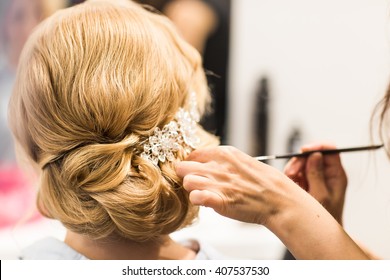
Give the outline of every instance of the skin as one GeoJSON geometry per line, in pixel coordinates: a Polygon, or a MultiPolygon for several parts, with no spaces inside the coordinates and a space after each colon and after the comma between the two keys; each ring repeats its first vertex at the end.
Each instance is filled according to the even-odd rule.
{"type": "MultiPolygon", "coordinates": [[[[348,182],[345,171],[342,166],[341,160],[338,154],[324,156],[320,153],[315,153],[307,158],[292,158],[287,164],[284,171],[286,175],[290,178],[310,194],[325,207],[340,224],[342,224],[342,216],[346,191],[348,182]]],[[[331,144],[315,144],[302,147],[302,151],[334,149],[337,147],[331,144]]]]}
{"type": "Polygon", "coordinates": [[[172,240],[168,235],[160,237],[158,240],[140,243],[118,236],[111,236],[98,240],[94,240],[86,236],[69,231],[68,230],[65,239],[65,243],[72,248],[89,259],[96,260],[178,260],[185,260],[194,259],[199,248],[197,248],[197,244],[193,244],[191,248],[186,247],[172,240]]]}
{"type": "Polygon", "coordinates": [[[170,2],[164,9],[163,11],[177,27],[184,38],[201,53],[203,53],[205,44],[209,36],[216,28],[218,24],[217,16],[211,7],[202,1],[198,0],[176,0],[170,2]]]}
{"type": "MultiPolygon", "coordinates": [[[[195,204],[212,208],[221,215],[241,221],[263,225],[275,233],[297,259],[369,259],[368,255],[349,237],[337,220],[341,219],[341,215],[346,185],[346,177],[338,155],[323,156],[315,153],[305,161],[294,159],[286,166],[286,173],[301,184],[303,188],[299,187],[295,182],[275,168],[257,161],[234,147],[222,146],[214,148],[200,149],[192,152],[186,161],[177,163],[176,168],[177,173],[183,180],[184,187],[190,194],[190,200],[195,204]],[[317,196],[332,213],[328,212],[316,199],[311,196],[310,192],[317,196]]],[[[316,149],[319,146],[305,147],[305,150],[316,149]]],[[[332,146],[322,145],[324,149],[332,146]]]]}

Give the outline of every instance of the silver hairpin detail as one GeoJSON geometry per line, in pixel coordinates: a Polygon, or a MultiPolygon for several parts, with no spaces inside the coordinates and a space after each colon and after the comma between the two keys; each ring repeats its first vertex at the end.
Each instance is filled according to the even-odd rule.
{"type": "Polygon", "coordinates": [[[144,150],[141,154],[141,157],[150,161],[157,166],[159,162],[174,161],[175,159],[175,154],[182,147],[189,152],[200,144],[200,139],[197,135],[197,124],[200,118],[197,107],[196,94],[192,92],[189,99],[190,110],[188,111],[180,107],[174,119],[162,128],[156,127],[153,134],[148,139],[143,146],[144,150]]]}

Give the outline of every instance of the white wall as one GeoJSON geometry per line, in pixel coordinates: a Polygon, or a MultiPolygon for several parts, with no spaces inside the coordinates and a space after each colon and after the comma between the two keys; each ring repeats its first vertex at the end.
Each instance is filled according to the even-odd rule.
{"type": "MultiPolygon", "coordinates": [[[[389,76],[390,62],[389,26],[390,20],[390,11],[389,0],[234,0],[233,5],[233,25],[231,47],[232,51],[230,73],[230,107],[229,142],[250,154],[253,96],[259,79],[265,73],[270,79],[271,100],[270,149],[271,153],[283,153],[286,149],[286,139],[293,125],[299,125],[303,131],[303,143],[321,140],[330,141],[341,147],[370,144],[369,125],[370,114],[375,104],[385,91],[389,76]]],[[[390,165],[383,152],[375,152],[375,158],[366,153],[343,154],[342,158],[349,177],[349,185],[345,210],[345,228],[356,239],[384,258],[390,258],[390,165]]],[[[282,162],[275,162],[275,167],[282,168],[282,162]]]]}

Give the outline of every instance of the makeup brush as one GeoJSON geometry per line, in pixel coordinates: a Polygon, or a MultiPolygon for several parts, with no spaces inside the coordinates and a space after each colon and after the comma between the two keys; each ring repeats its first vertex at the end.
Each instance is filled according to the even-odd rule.
{"type": "Polygon", "coordinates": [[[375,150],[384,147],[384,143],[379,145],[362,146],[356,147],[351,147],[345,148],[333,149],[315,150],[297,153],[293,153],[281,155],[276,155],[260,156],[254,157],[259,161],[263,161],[277,159],[288,159],[294,157],[306,157],[313,153],[318,152],[322,153],[323,154],[332,154],[348,152],[353,152],[371,150],[375,150]]]}

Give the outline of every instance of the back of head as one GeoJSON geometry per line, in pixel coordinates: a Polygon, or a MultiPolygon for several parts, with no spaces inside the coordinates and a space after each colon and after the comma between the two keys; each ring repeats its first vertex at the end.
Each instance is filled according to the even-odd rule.
{"type": "MultiPolygon", "coordinates": [[[[9,110],[11,127],[18,144],[27,155],[41,170],[41,182],[38,195],[38,206],[43,214],[59,220],[70,230],[96,238],[104,237],[114,233],[136,241],[146,241],[164,234],[168,234],[190,223],[197,214],[197,209],[190,205],[187,195],[174,171],[173,162],[163,162],[157,166],[141,156],[145,143],[156,127],[162,127],[171,121],[180,107],[188,108],[190,91],[196,92],[199,111],[203,111],[209,99],[207,85],[199,54],[178,36],[173,26],[164,16],[152,13],[132,2],[123,0],[111,1],[86,1],[88,2],[58,12],[43,22],[31,36],[23,51],[9,110]]],[[[198,131],[202,145],[215,144],[217,140],[199,127],[198,131]]],[[[174,153],[177,159],[182,159],[189,153],[184,148],[174,153]]]]}

